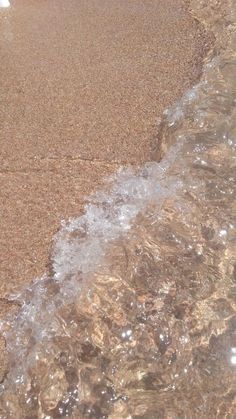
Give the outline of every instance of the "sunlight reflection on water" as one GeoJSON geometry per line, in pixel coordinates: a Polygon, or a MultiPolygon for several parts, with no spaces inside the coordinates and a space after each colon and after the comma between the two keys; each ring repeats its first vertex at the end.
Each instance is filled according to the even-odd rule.
{"type": "Polygon", "coordinates": [[[217,1],[195,1],[191,4],[197,14],[209,24],[216,36],[216,49],[226,31],[230,40],[226,47],[219,48],[216,57],[208,57],[201,82],[183,97],[179,104],[165,113],[163,129],[169,148],[162,161],[149,163],[136,170],[126,168],[118,173],[105,190],[91,197],[83,216],[66,222],[55,238],[55,245],[52,257],[52,274],[36,281],[15,298],[23,304],[16,317],[7,319],[1,325],[10,354],[11,370],[2,386],[1,405],[1,418],[57,418],[61,417],[82,418],[138,419],[175,418],[233,418],[236,413],[235,395],[236,387],[236,256],[235,247],[236,137],[236,53],[235,4],[230,2],[230,8],[225,16],[219,14],[217,1]]]}
{"type": "Polygon", "coordinates": [[[10,6],[10,4],[9,0],[0,0],[0,8],[6,8],[10,6]]]}

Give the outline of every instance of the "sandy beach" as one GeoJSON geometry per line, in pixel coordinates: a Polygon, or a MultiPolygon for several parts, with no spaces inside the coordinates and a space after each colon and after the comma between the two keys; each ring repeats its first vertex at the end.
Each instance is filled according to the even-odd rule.
{"type": "Polygon", "coordinates": [[[32,1],[15,0],[9,9],[0,11],[0,56],[1,66],[0,77],[1,95],[0,118],[0,183],[0,209],[1,219],[0,248],[0,313],[3,317],[12,306],[6,302],[7,296],[46,272],[53,235],[58,229],[62,220],[82,213],[85,197],[101,186],[106,178],[124,164],[136,164],[153,159],[153,148],[158,149],[159,142],[157,126],[164,110],[176,102],[186,90],[196,82],[200,76],[204,56],[211,46],[212,39],[205,32],[202,26],[191,16],[184,1],[180,0],[117,1],[109,0],[32,1]]]}
{"type": "Polygon", "coordinates": [[[203,56],[209,48],[209,39],[201,27],[189,13],[183,0],[124,1],[98,0],[90,1],[32,1],[15,0],[10,9],[0,11],[1,43],[1,69],[0,76],[1,94],[0,125],[1,169],[0,173],[1,185],[0,213],[1,217],[0,257],[1,267],[1,297],[5,297],[11,292],[45,272],[52,238],[62,219],[79,214],[83,207],[84,197],[100,186],[105,178],[122,164],[143,162],[151,159],[153,146],[158,144],[157,125],[163,111],[181,97],[182,93],[194,83],[200,75],[203,56]]]}
{"type": "Polygon", "coordinates": [[[235,229],[236,71],[236,25],[235,2],[228,0],[12,0],[9,8],[7,0],[0,1],[0,30],[0,415],[1,419],[116,419],[233,418],[236,414],[236,308],[235,229]]]}

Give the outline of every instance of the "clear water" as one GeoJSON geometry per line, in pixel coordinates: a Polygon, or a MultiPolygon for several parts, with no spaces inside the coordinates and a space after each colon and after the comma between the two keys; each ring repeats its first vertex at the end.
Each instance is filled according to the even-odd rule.
{"type": "Polygon", "coordinates": [[[167,151],[162,161],[149,163],[138,169],[123,169],[107,184],[107,189],[91,197],[83,215],[64,224],[55,239],[54,251],[51,257],[51,275],[35,280],[31,287],[14,297],[22,305],[17,315],[8,318],[0,325],[6,339],[11,369],[2,385],[0,418],[108,418],[112,419],[145,418],[236,418],[236,263],[235,228],[236,150],[236,0],[225,2],[226,13],[222,15],[219,2],[198,0],[190,3],[194,13],[210,27],[216,38],[215,54],[207,59],[200,84],[186,94],[178,105],[166,112],[161,128],[167,151]]]}

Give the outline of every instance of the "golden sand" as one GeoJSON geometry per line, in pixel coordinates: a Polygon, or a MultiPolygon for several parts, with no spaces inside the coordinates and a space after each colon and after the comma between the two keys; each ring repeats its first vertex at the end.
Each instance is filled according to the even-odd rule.
{"type": "Polygon", "coordinates": [[[101,185],[105,177],[125,163],[138,163],[152,159],[152,145],[157,142],[157,123],[163,111],[181,97],[182,93],[198,79],[201,71],[202,61],[210,42],[202,27],[190,14],[184,0],[66,0],[26,0],[15,0],[9,9],[0,11],[1,41],[0,57],[1,65],[0,77],[1,95],[0,122],[1,131],[0,144],[1,149],[0,194],[1,233],[0,241],[1,293],[3,297],[46,271],[51,240],[62,219],[79,214],[83,209],[84,197],[101,185]]]}

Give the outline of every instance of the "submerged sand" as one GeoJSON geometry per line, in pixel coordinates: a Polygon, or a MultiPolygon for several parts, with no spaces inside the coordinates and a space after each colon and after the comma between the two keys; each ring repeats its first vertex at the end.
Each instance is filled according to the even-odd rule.
{"type": "MultiPolygon", "coordinates": [[[[100,186],[104,178],[125,163],[138,163],[152,158],[153,145],[158,144],[157,123],[165,108],[174,103],[181,95],[199,76],[204,55],[209,46],[209,41],[202,28],[191,16],[182,0],[156,0],[150,1],[76,0],[32,1],[16,0],[8,10],[0,10],[0,57],[1,67],[0,76],[1,96],[0,119],[0,180],[1,184],[0,193],[0,318],[4,316],[12,307],[4,298],[46,271],[53,234],[59,228],[61,219],[76,215],[83,211],[84,197],[100,186]]],[[[6,369],[6,359],[3,351],[4,343],[3,338],[0,342],[0,381],[6,369]]]]}
{"type": "MultiPolygon", "coordinates": [[[[61,219],[77,215],[83,211],[84,197],[99,187],[107,176],[114,172],[122,164],[130,163],[134,164],[151,159],[158,143],[157,126],[163,111],[177,100],[199,77],[203,58],[211,42],[201,27],[188,12],[185,2],[181,0],[116,1],[110,0],[61,0],[31,1],[17,0],[11,2],[11,8],[7,10],[0,9],[0,58],[1,66],[0,77],[1,95],[0,118],[0,217],[0,319],[13,307],[5,298],[47,270],[50,248],[53,235],[60,226],[61,219]]],[[[0,382],[6,370],[6,358],[3,350],[5,343],[0,339],[0,382]]]]}
{"type": "MultiPolygon", "coordinates": [[[[71,221],[57,235],[54,250],[51,255],[51,272],[23,289],[14,303],[18,314],[0,323],[0,328],[6,340],[9,357],[9,371],[0,392],[0,417],[84,417],[121,419],[129,417],[154,419],[168,417],[235,417],[235,369],[236,357],[235,312],[235,238],[234,201],[235,191],[233,154],[236,128],[235,121],[235,15],[231,2],[206,1],[192,0],[191,6],[199,18],[207,23],[215,36],[214,53],[208,56],[201,80],[161,121],[162,134],[157,131],[148,140],[149,151],[145,159],[153,158],[152,145],[164,152],[171,142],[175,145],[169,149],[160,163],[142,164],[142,157],[133,153],[133,159],[127,156],[127,162],[137,163],[138,169],[133,171],[128,169],[115,176],[110,189],[103,187],[83,216],[71,221]]],[[[72,207],[76,214],[83,210],[83,194],[98,187],[103,181],[103,176],[119,167],[121,160],[104,157],[85,157],[74,154],[59,158],[49,153],[45,156],[18,158],[18,166],[4,165],[5,177],[24,176],[24,182],[31,180],[30,188],[25,189],[15,181],[15,194],[19,203],[24,198],[19,215],[30,208],[38,222],[39,230],[45,233],[45,220],[50,221],[53,210],[51,198],[58,209],[58,202],[70,212],[72,207]],[[48,213],[44,220],[37,218],[34,203],[35,195],[38,201],[38,210],[46,201],[48,213]],[[74,205],[71,206],[71,180],[79,188],[74,194],[74,205]],[[59,178],[63,187],[67,178],[68,191],[60,190],[55,196],[59,178]],[[49,200],[41,195],[42,186],[50,192],[49,200]]],[[[1,380],[8,369],[3,349],[5,342],[2,337],[0,352],[1,380]]],[[[14,305],[3,299],[0,305],[0,317],[14,305]]],[[[28,229],[28,241],[32,236],[32,215],[28,229]]],[[[197,67],[191,67],[201,69],[200,58],[197,67]]],[[[39,253],[34,259],[41,261],[39,253]]]]}
{"type": "MultiPolygon", "coordinates": [[[[152,159],[154,146],[159,143],[157,125],[165,108],[171,105],[199,78],[203,58],[210,45],[210,40],[199,23],[191,16],[183,0],[122,0],[118,2],[111,0],[47,0],[43,1],[15,0],[9,10],[0,10],[1,42],[0,56],[1,66],[0,76],[1,96],[0,120],[1,132],[0,210],[1,218],[0,259],[1,265],[0,296],[4,297],[46,271],[52,238],[62,219],[79,214],[83,209],[84,197],[99,187],[107,176],[124,163],[134,164],[152,159]]],[[[1,311],[9,310],[6,303],[1,311]]]]}

